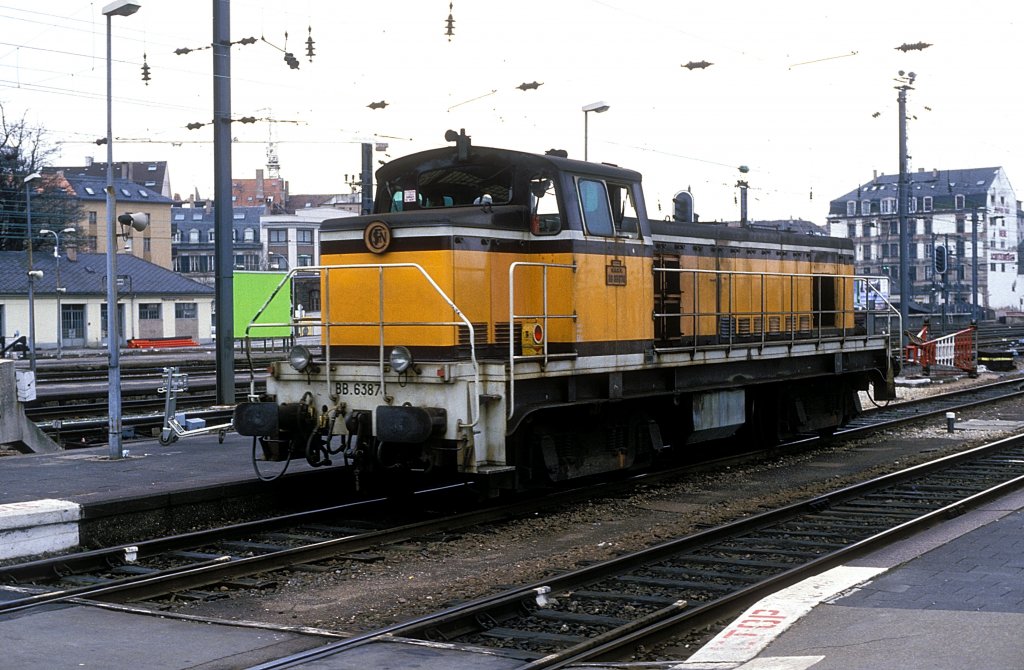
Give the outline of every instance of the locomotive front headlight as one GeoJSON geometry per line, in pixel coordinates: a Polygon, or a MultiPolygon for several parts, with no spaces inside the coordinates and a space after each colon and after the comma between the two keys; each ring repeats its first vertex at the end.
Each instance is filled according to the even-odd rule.
{"type": "Polygon", "coordinates": [[[403,346],[397,346],[391,350],[389,358],[390,364],[393,370],[398,373],[402,373],[409,369],[413,364],[413,358],[409,349],[403,346]]]}
{"type": "Polygon", "coordinates": [[[312,355],[309,349],[302,345],[296,345],[291,348],[288,355],[289,363],[293,369],[299,372],[305,371],[310,365],[312,361],[312,355]]]}

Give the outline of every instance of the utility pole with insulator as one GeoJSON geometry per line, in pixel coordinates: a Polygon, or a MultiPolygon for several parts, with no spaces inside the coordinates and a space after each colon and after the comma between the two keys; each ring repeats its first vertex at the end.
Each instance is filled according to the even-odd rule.
{"type": "Polygon", "coordinates": [[[911,89],[916,76],[914,72],[906,73],[900,69],[897,80],[899,129],[899,170],[897,207],[899,226],[899,235],[900,313],[903,331],[901,335],[901,351],[906,351],[907,339],[906,331],[909,327],[909,308],[912,297],[912,284],[909,271],[910,236],[907,216],[908,208],[908,159],[906,125],[906,92],[911,89]]]}

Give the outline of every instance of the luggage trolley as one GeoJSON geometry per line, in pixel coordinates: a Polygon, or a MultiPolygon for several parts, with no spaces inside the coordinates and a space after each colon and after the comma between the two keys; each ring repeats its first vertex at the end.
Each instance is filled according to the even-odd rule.
{"type": "Polygon", "coordinates": [[[166,446],[176,441],[180,437],[189,437],[217,432],[219,443],[223,443],[227,431],[233,428],[233,422],[209,426],[205,425],[190,429],[182,426],[180,422],[185,421],[183,413],[176,413],[176,403],[177,393],[188,390],[188,373],[179,373],[177,367],[170,367],[162,369],[166,375],[164,386],[157,389],[157,393],[166,394],[165,403],[164,424],[159,437],[160,444],[166,446]]]}

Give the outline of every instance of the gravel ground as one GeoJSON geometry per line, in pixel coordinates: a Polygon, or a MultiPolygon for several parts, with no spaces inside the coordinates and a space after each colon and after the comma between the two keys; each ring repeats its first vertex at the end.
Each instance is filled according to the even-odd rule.
{"type": "MultiPolygon", "coordinates": [[[[820,494],[864,477],[893,471],[936,456],[984,443],[1008,432],[1008,428],[947,432],[943,418],[891,431],[882,436],[746,466],[697,475],[669,484],[645,487],[629,496],[595,500],[558,511],[472,530],[443,540],[381,548],[378,561],[322,563],[313,571],[283,571],[275,574],[276,585],[259,590],[225,590],[222,600],[171,604],[172,611],[214,618],[306,626],[346,634],[364,631],[433,611],[446,603],[480,596],[502,586],[540,581],[549,569],[569,568],[688,534],[700,528],[820,494]]],[[[983,373],[978,380],[960,379],[899,390],[903,400],[1006,377],[983,373]]],[[[1024,404],[1013,401],[960,417],[1024,422],[1024,404]]]]}

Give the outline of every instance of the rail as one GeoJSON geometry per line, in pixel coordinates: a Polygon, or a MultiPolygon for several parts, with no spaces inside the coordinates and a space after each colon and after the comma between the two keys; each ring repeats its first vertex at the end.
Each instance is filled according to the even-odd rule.
{"type": "Polygon", "coordinates": [[[575,309],[569,314],[553,314],[549,312],[548,274],[551,269],[569,270],[575,274],[576,264],[567,264],[532,262],[513,262],[509,268],[509,325],[510,329],[509,344],[509,388],[507,401],[508,417],[513,418],[515,406],[515,367],[516,361],[541,359],[542,366],[546,366],[549,360],[549,320],[576,319],[575,309]],[[542,279],[541,286],[542,307],[540,314],[526,313],[516,313],[516,274],[519,268],[536,267],[541,268],[542,279]],[[515,355],[515,345],[516,339],[515,324],[517,319],[540,321],[542,325],[542,335],[540,343],[543,353],[515,355]]]}
{"type": "MultiPolygon", "coordinates": [[[[395,263],[391,264],[348,264],[324,266],[306,266],[290,270],[281,280],[252,318],[245,330],[245,335],[248,339],[253,329],[287,327],[294,332],[298,329],[311,326],[320,328],[325,355],[326,387],[331,398],[336,399],[331,381],[331,330],[339,328],[371,327],[377,329],[378,371],[381,393],[386,395],[387,383],[385,375],[386,350],[385,333],[388,328],[405,327],[465,327],[468,331],[470,360],[473,370],[473,387],[470,423],[458,422],[461,428],[472,428],[478,423],[480,414],[480,372],[473,324],[423,267],[415,263],[395,263]],[[294,277],[299,274],[305,278],[315,275],[321,276],[324,284],[331,286],[331,274],[335,272],[376,270],[378,277],[378,319],[373,321],[328,321],[325,316],[331,314],[331,297],[336,290],[324,291],[320,321],[311,324],[310,319],[298,316],[290,309],[288,322],[257,323],[284,287],[289,285],[294,277]],[[415,270],[457,318],[449,321],[390,321],[385,318],[385,273],[401,269],[415,270]]],[[[250,376],[255,378],[250,364],[250,376]]]]}

